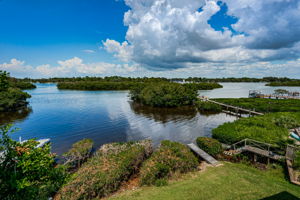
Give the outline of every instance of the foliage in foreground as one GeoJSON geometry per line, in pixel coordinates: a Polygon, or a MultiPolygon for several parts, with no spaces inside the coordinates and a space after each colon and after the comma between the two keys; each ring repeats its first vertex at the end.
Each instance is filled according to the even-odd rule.
{"type": "Polygon", "coordinates": [[[136,87],[130,91],[130,95],[132,99],[133,100],[141,103],[147,105],[157,107],[175,107],[187,105],[192,105],[197,98],[197,90],[193,89],[189,87],[185,87],[184,85],[176,83],[161,83],[163,82],[154,84],[148,84],[144,86],[142,86],[136,87]]]}
{"type": "Polygon", "coordinates": [[[82,163],[86,161],[86,160],[90,155],[93,147],[93,143],[95,143],[90,139],[83,139],[73,144],[71,149],[63,155],[66,160],[66,161],[64,164],[68,166],[69,169],[73,169],[82,165],[82,163]]]}
{"type": "Polygon", "coordinates": [[[289,127],[292,125],[288,123],[295,120],[299,125],[300,121],[300,113],[271,113],[266,115],[247,118],[242,118],[236,121],[224,124],[220,126],[213,130],[213,137],[223,143],[230,144],[240,141],[247,138],[252,139],[259,141],[268,143],[284,148],[286,144],[292,142],[288,139],[289,131],[284,127],[289,127]],[[290,119],[288,120],[281,120],[280,123],[275,123],[281,118],[290,119]]]}
{"type": "Polygon", "coordinates": [[[245,108],[256,111],[265,113],[272,112],[300,112],[300,101],[296,99],[272,99],[252,98],[222,98],[218,99],[213,99],[216,101],[227,104],[239,107],[245,108]]]}
{"type": "Polygon", "coordinates": [[[183,199],[196,200],[238,200],[236,199],[249,200],[270,199],[277,200],[298,200],[300,197],[300,193],[299,186],[290,183],[288,179],[285,178],[285,168],[277,165],[268,170],[261,170],[244,164],[236,163],[231,163],[225,162],[221,167],[209,167],[203,172],[195,172],[191,174],[184,175],[180,180],[175,180],[171,182],[166,186],[162,187],[145,187],[132,191],[127,191],[114,196],[109,199],[120,200],[162,200],[179,200],[183,199]]]}
{"type": "Polygon", "coordinates": [[[160,147],[152,155],[148,160],[144,162],[140,171],[140,185],[152,185],[154,184],[159,186],[165,184],[168,177],[172,176],[173,173],[184,173],[196,169],[198,165],[198,161],[194,154],[184,145],[177,142],[172,142],[165,140],[167,141],[162,141],[160,147]]]}
{"type": "MultiPolygon", "coordinates": [[[[38,200],[47,199],[53,195],[65,181],[66,175],[64,168],[60,167],[55,167],[54,155],[50,153],[50,143],[40,148],[35,148],[38,142],[34,140],[29,140],[23,143],[17,142],[11,139],[8,134],[9,134],[11,126],[3,126],[1,130],[0,149],[4,151],[4,153],[0,159],[0,199],[7,200],[15,199],[16,200],[22,199],[23,200],[32,200],[36,199],[38,200]]],[[[10,132],[13,133],[15,129],[10,132]]]]}
{"type": "Polygon", "coordinates": [[[218,154],[222,153],[222,144],[217,140],[212,138],[204,137],[198,137],[196,140],[197,145],[202,149],[209,154],[213,156],[217,156],[218,154]]]}
{"type": "Polygon", "coordinates": [[[199,108],[197,109],[203,112],[212,112],[217,113],[222,112],[222,107],[219,105],[214,103],[202,101],[198,100],[196,103],[196,107],[199,108]]]}
{"type": "Polygon", "coordinates": [[[146,141],[123,143],[116,143],[103,145],[90,160],[87,161],[71,178],[69,182],[62,187],[54,199],[66,199],[70,200],[77,199],[91,199],[104,197],[119,189],[121,183],[129,179],[130,176],[138,170],[143,160],[147,158],[152,151],[151,145],[151,141],[146,140],[146,141]]]}

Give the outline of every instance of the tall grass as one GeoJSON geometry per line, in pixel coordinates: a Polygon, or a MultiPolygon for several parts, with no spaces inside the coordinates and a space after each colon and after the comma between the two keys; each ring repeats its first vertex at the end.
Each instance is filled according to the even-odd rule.
{"type": "Polygon", "coordinates": [[[226,123],[220,126],[213,130],[213,137],[221,142],[228,144],[232,144],[239,141],[247,138],[276,145],[280,147],[285,147],[286,144],[292,142],[288,139],[289,133],[287,127],[291,127],[296,121],[296,124],[300,124],[300,113],[271,113],[263,116],[259,116],[248,118],[243,118],[238,120],[234,122],[226,123]],[[283,118],[286,120],[279,120],[283,118]],[[292,124],[289,123],[292,122],[292,124]]]}
{"type": "Polygon", "coordinates": [[[128,180],[132,174],[136,172],[143,161],[145,159],[149,156],[152,150],[151,147],[151,141],[139,141],[141,142],[119,143],[108,144],[101,147],[92,158],[88,161],[73,175],[68,183],[63,186],[54,199],[66,199],[70,200],[81,199],[91,199],[104,197],[119,189],[122,182],[128,180]]]}
{"type": "Polygon", "coordinates": [[[175,173],[182,173],[190,171],[195,169],[198,165],[198,160],[190,150],[184,145],[177,142],[173,142],[165,140],[166,141],[162,141],[160,146],[152,155],[142,166],[140,173],[141,178],[140,179],[140,185],[156,185],[160,186],[161,185],[166,184],[166,179],[171,176],[175,173]]]}

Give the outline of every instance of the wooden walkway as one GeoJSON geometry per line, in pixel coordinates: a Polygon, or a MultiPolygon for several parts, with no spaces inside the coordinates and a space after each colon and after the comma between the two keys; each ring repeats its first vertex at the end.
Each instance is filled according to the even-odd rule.
{"type": "Polygon", "coordinates": [[[249,152],[262,156],[275,160],[280,160],[285,159],[285,156],[274,153],[271,149],[272,145],[270,144],[264,143],[257,141],[249,139],[246,139],[232,145],[233,151],[234,149],[234,154],[239,154],[246,151],[249,152]]]}
{"type": "Polygon", "coordinates": [[[198,155],[210,164],[214,165],[212,166],[217,166],[219,163],[216,159],[211,156],[194,144],[192,143],[187,145],[189,146],[188,147],[198,155]]]}
{"type": "Polygon", "coordinates": [[[250,152],[266,157],[270,158],[274,160],[280,160],[285,158],[286,157],[276,154],[270,152],[270,151],[259,149],[261,148],[254,147],[247,145],[245,146],[240,148],[236,150],[238,154],[239,153],[247,151],[250,152]]]}
{"type": "Polygon", "coordinates": [[[221,106],[227,108],[227,110],[230,108],[234,110],[236,113],[241,112],[247,113],[251,115],[265,115],[262,113],[258,112],[247,109],[242,108],[226,104],[211,100],[208,98],[203,97],[199,97],[201,100],[213,103],[221,106]]]}

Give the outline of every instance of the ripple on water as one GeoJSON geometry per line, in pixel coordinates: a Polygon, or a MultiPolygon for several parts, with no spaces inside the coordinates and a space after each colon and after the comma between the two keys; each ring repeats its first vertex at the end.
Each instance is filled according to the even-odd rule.
{"type": "Polygon", "coordinates": [[[93,139],[97,147],[103,144],[113,142],[119,142],[149,138],[157,145],[162,140],[168,139],[185,143],[189,143],[199,136],[210,136],[212,129],[227,121],[232,121],[236,118],[224,114],[208,116],[200,114],[192,107],[186,107],[174,109],[153,108],[131,103],[128,98],[128,92],[120,91],[79,91],[57,90],[55,84],[38,84],[37,89],[27,91],[32,95],[30,102],[33,111],[21,120],[14,120],[15,126],[22,129],[12,136],[16,139],[21,135],[23,139],[36,138],[50,138],[52,142],[52,151],[60,154],[64,152],[75,142],[84,138],[89,138],[93,139]]]}

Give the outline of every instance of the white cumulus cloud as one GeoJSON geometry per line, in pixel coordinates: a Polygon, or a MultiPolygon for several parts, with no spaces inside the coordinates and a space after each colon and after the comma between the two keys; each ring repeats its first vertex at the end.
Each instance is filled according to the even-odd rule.
{"type": "Polygon", "coordinates": [[[16,59],[11,59],[10,63],[6,63],[0,64],[0,70],[4,70],[10,72],[11,76],[23,78],[21,77],[30,77],[34,78],[47,77],[62,77],[85,76],[95,76],[118,75],[122,75],[126,76],[133,72],[138,72],[140,69],[138,65],[120,64],[108,63],[104,62],[88,63],[84,63],[83,60],[77,57],[75,57],[70,59],[56,62],[59,64],[53,66],[48,64],[41,65],[37,66],[26,65],[24,61],[20,61],[16,59]]]}
{"type": "Polygon", "coordinates": [[[300,55],[300,0],[222,0],[228,7],[228,15],[232,16],[238,19],[237,23],[232,25],[235,33],[225,26],[224,31],[216,31],[208,22],[221,8],[217,0],[125,0],[125,2],[131,9],[124,14],[124,23],[128,28],[126,35],[126,41],[120,43],[109,38],[103,43],[106,50],[114,55],[122,61],[132,61],[138,63],[151,69],[173,69],[187,67],[194,63],[237,63],[243,63],[248,66],[253,62],[260,62],[282,60],[286,61],[298,59],[300,55]]]}

